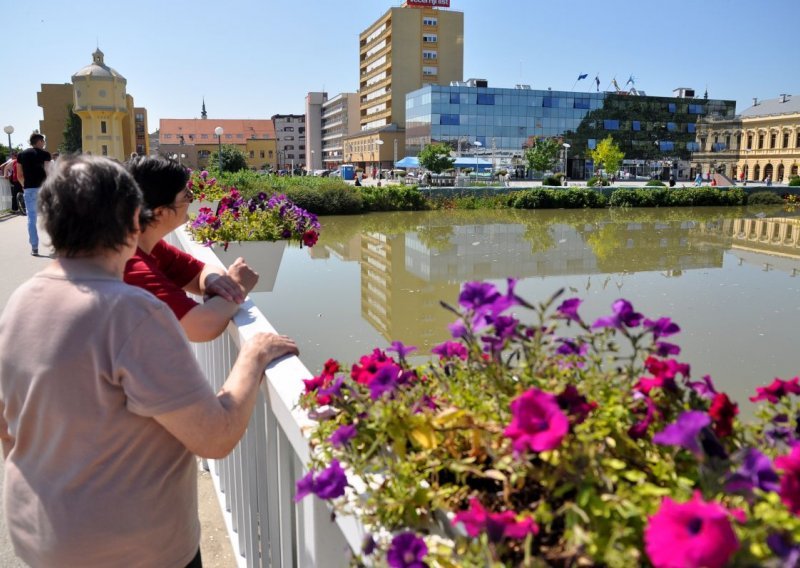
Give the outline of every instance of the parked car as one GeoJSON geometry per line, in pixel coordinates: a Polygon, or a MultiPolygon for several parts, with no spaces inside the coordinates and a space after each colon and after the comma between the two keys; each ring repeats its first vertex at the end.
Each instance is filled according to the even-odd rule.
{"type": "Polygon", "coordinates": [[[328,176],[328,177],[335,178],[341,178],[342,176],[341,170],[340,169],[336,169],[336,170],[330,172],[328,176]]]}

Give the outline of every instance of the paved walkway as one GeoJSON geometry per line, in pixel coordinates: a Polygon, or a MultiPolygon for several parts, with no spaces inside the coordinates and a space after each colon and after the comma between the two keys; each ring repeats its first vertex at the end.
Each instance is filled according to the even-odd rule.
{"type": "MultiPolygon", "coordinates": [[[[11,293],[22,283],[44,267],[52,259],[47,256],[34,257],[29,254],[30,248],[27,238],[26,218],[0,211],[0,264],[3,268],[3,274],[0,280],[0,311],[4,308],[11,293]]],[[[201,550],[204,566],[208,568],[230,568],[236,565],[224,522],[209,474],[200,470],[198,474],[199,498],[199,509],[202,531],[201,550]]],[[[15,556],[9,538],[4,516],[0,513],[0,566],[4,568],[15,568],[25,566],[15,556]]],[[[47,236],[40,229],[40,254],[48,255],[53,251],[48,245],[47,236]]],[[[0,495],[2,495],[3,463],[0,459],[0,495]]]]}

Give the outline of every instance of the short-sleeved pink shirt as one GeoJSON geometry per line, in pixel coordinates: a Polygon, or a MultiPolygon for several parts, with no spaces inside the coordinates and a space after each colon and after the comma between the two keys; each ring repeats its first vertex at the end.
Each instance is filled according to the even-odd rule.
{"type": "Polygon", "coordinates": [[[196,484],[196,457],[153,418],[215,396],[195,361],[180,325],[168,306],[146,292],[109,277],[74,277],[42,272],[21,286],[11,297],[0,318],[0,434],[6,435],[4,503],[8,527],[17,555],[33,566],[138,566],[183,567],[195,556],[199,543],[196,484]]]}

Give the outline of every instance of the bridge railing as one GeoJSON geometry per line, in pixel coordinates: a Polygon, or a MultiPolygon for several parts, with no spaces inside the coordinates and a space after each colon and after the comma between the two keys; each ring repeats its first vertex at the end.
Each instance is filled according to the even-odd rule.
{"type": "MultiPolygon", "coordinates": [[[[310,450],[307,436],[314,422],[296,405],[304,386],[301,380],[312,376],[298,357],[282,358],[268,367],[257,403],[244,438],[229,456],[221,460],[208,460],[208,464],[239,567],[332,567],[349,565],[350,550],[360,550],[365,531],[355,517],[337,515],[336,522],[331,522],[331,514],[326,504],[311,495],[298,503],[294,503],[295,483],[306,473],[304,464],[308,463],[310,450]]],[[[257,333],[276,331],[249,298],[220,338],[207,343],[193,344],[194,351],[213,388],[219,390],[228,374],[243,342],[257,333]]],[[[208,264],[223,266],[212,250],[193,242],[184,229],[178,229],[168,237],[169,242],[208,264]]]]}

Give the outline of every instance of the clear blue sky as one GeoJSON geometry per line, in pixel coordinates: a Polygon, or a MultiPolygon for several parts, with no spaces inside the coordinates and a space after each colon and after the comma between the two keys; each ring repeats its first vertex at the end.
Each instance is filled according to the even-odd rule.
{"type": "MultiPolygon", "coordinates": [[[[0,86],[0,126],[14,125],[13,145],[26,139],[42,117],[35,97],[41,83],[69,83],[72,73],[91,62],[91,54],[99,43],[108,64],[124,75],[137,105],[148,108],[150,131],[156,130],[160,118],[198,118],[204,96],[210,118],[266,118],[277,113],[303,113],[305,93],[325,89],[330,95],[358,89],[358,34],[395,3],[375,0],[223,0],[141,0],[137,2],[82,0],[29,2],[5,0],[2,12],[4,25],[0,49],[14,51],[13,65],[6,55],[0,86]]],[[[590,74],[575,90],[594,90],[593,78],[599,73],[601,89],[608,89],[614,76],[622,88],[631,74],[637,87],[652,95],[668,96],[676,86],[694,87],[701,96],[707,86],[710,97],[737,100],[737,112],[750,106],[752,98],[775,98],[781,93],[800,95],[797,32],[798,0],[573,0],[569,2],[533,0],[451,0],[451,9],[465,12],[464,76],[488,78],[490,86],[509,87],[522,82],[539,89],[571,90],[579,73],[590,74]]]]}

